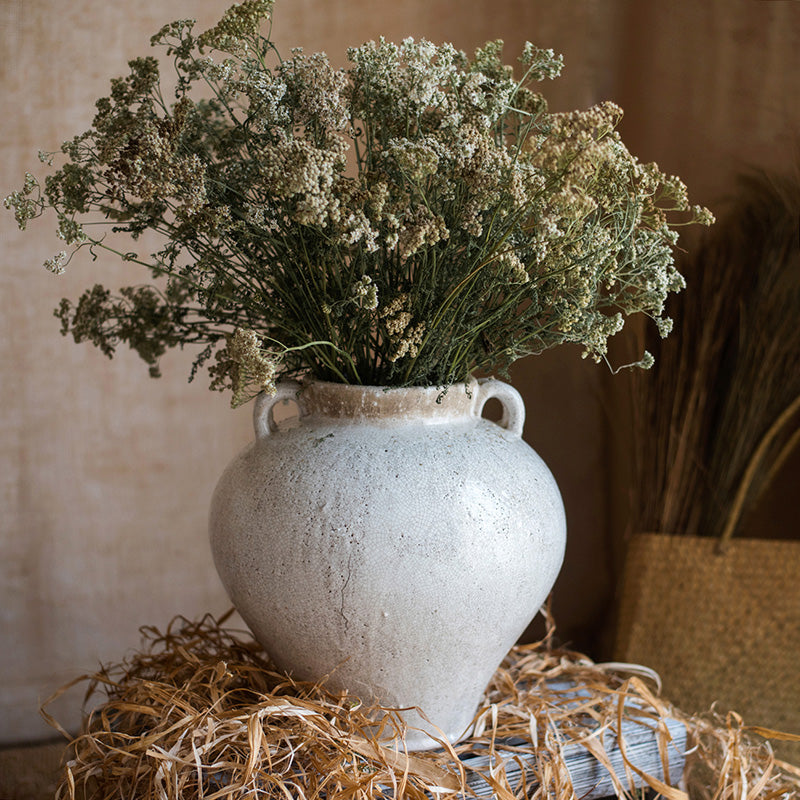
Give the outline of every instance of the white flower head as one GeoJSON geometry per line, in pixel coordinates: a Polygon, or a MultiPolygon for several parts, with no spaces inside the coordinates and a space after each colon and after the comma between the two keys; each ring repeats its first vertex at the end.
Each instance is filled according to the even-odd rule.
{"type": "Polygon", "coordinates": [[[62,250],[54,256],[46,260],[43,264],[44,268],[56,275],[62,275],[65,271],[65,266],[68,261],[68,256],[67,252],[62,250]]]}

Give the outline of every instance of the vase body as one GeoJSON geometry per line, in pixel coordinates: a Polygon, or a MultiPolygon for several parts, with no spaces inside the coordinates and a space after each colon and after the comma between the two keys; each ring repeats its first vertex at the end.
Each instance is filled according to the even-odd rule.
{"type": "Polygon", "coordinates": [[[346,690],[369,705],[422,709],[404,712],[409,750],[436,746],[428,733],[455,741],[466,734],[486,685],[497,666],[537,612],[555,582],[563,558],[566,531],[564,509],[556,483],[543,461],[521,438],[524,409],[519,393],[502,382],[492,380],[452,386],[443,397],[439,388],[387,389],[323,383],[283,384],[274,398],[259,396],[254,411],[256,438],[226,469],[213,495],[209,531],[216,568],[236,608],[278,667],[300,680],[321,680],[332,690],[346,690]],[[298,404],[298,424],[279,431],[273,420],[274,405],[289,398],[298,404]],[[484,403],[496,396],[504,407],[500,424],[480,417],[484,403]]]}

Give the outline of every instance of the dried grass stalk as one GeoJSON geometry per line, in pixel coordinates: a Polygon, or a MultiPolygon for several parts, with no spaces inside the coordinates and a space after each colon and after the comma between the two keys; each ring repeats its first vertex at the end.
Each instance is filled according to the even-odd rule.
{"type": "MultiPolygon", "coordinates": [[[[580,654],[551,648],[549,640],[513,649],[491,683],[475,719],[473,736],[455,747],[442,740],[440,750],[408,754],[403,748],[402,723],[395,711],[384,709],[384,724],[375,725],[374,709],[364,709],[348,695],[331,695],[320,685],[296,682],[276,671],[251,637],[240,635],[208,616],[197,623],[178,618],[163,635],[153,628],[143,629],[144,647],[125,661],[74,681],[47,702],[78,683],[87,682],[86,701],[88,712],[83,732],[74,739],[43,709],[46,719],[70,739],[63,779],[55,798],[94,800],[226,800],[230,798],[372,800],[376,798],[449,798],[475,796],[467,784],[468,755],[488,754],[488,765],[479,771],[500,800],[576,797],[563,756],[569,742],[583,746],[611,771],[618,796],[629,797],[633,776],[669,800],[685,800],[689,795],[644,773],[625,758],[626,774],[614,775],[606,748],[627,718],[658,731],[665,775],[669,773],[667,718],[678,713],[659,697],[647,670],[618,664],[596,665],[580,654]],[[533,753],[536,761],[516,779],[509,779],[510,764],[533,753]],[[563,688],[566,681],[581,685],[580,697],[563,688]]],[[[685,719],[697,740],[694,774],[703,776],[698,798],[800,797],[800,773],[776,762],[767,745],[753,745],[745,738],[754,734],[733,717],[721,726],[704,719],[685,719]]]]}
{"type": "MultiPolygon", "coordinates": [[[[742,513],[754,505],[776,473],[776,468],[798,443],[798,414],[790,419],[751,475],[746,472],[758,447],[773,424],[800,396],[800,231],[800,180],[796,177],[776,177],[754,174],[742,177],[727,214],[708,232],[690,262],[681,265],[689,288],[672,302],[670,313],[675,319],[675,333],[668,340],[648,342],[659,366],[649,374],[635,375],[635,401],[637,478],[632,510],[634,530],[719,537],[732,516],[735,499],[745,480],[742,513]]],[[[732,521],[735,528],[742,519],[737,515],[732,521]]]]}

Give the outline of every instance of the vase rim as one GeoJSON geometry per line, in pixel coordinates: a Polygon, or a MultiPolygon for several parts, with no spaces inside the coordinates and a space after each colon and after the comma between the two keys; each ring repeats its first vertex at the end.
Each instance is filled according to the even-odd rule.
{"type": "Polygon", "coordinates": [[[427,391],[448,392],[452,389],[462,387],[472,387],[478,385],[478,380],[472,377],[464,381],[454,382],[446,385],[434,384],[425,384],[402,386],[395,386],[379,384],[364,384],[348,383],[318,379],[310,376],[304,376],[297,382],[304,388],[311,385],[316,385],[330,387],[336,387],[344,391],[361,390],[368,391],[375,390],[385,393],[423,390],[427,391]]]}

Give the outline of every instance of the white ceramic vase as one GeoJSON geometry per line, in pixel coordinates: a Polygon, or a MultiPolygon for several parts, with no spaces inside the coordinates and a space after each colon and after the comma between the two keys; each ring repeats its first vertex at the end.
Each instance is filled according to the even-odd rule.
{"type": "Polygon", "coordinates": [[[495,669],[535,615],[555,582],[563,558],[566,532],[564,508],[556,483],[542,459],[521,439],[525,405],[516,390],[498,380],[452,385],[444,395],[437,387],[389,389],[316,382],[281,384],[275,396],[259,396],[254,408],[255,440],[228,466],[214,493],[210,517],[211,546],[220,577],[238,611],[279,668],[304,681],[326,678],[329,689],[348,691],[368,704],[422,709],[403,712],[409,728],[405,742],[410,750],[436,746],[428,734],[456,741],[467,733],[482,694],[495,669]],[[273,421],[273,407],[289,398],[299,407],[299,424],[280,430],[273,421]],[[498,425],[480,416],[487,399],[500,400],[504,414],[498,425]]]}

